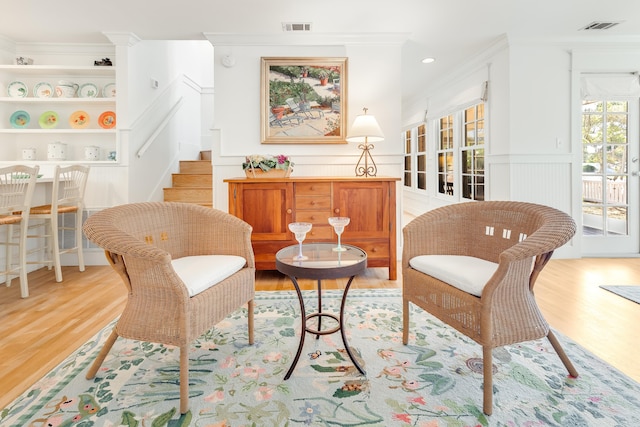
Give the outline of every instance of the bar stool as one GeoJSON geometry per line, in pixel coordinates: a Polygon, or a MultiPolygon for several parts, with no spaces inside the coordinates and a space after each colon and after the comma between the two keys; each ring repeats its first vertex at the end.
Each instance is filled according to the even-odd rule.
{"type": "Polygon", "coordinates": [[[28,215],[38,173],[39,166],[29,167],[21,165],[9,166],[11,167],[0,168],[0,226],[6,226],[6,238],[0,244],[4,247],[5,267],[1,274],[5,279],[6,287],[10,286],[14,277],[20,277],[21,298],[29,297],[26,263],[27,265],[27,253],[26,249],[27,243],[28,215]],[[18,264],[14,267],[12,247],[18,247],[19,259],[18,264]],[[19,229],[15,230],[13,225],[19,225],[19,229]]]}
{"type": "Polygon", "coordinates": [[[84,202],[84,195],[89,171],[89,167],[81,165],[74,165],[63,167],[57,165],[55,169],[52,193],[52,200],[50,204],[31,207],[29,216],[31,220],[43,220],[35,225],[31,225],[31,229],[44,229],[43,234],[29,234],[28,238],[44,239],[44,245],[35,250],[38,251],[44,250],[45,260],[27,262],[31,264],[45,264],[50,269],[53,264],[57,283],[62,281],[60,254],[77,252],[79,271],[85,271],[82,246],[82,221],[84,202]],[[59,234],[68,230],[73,230],[75,238],[74,246],[70,248],[60,249],[59,234]],[[68,226],[64,223],[59,224],[59,214],[75,214],[74,226],[68,226]]]}

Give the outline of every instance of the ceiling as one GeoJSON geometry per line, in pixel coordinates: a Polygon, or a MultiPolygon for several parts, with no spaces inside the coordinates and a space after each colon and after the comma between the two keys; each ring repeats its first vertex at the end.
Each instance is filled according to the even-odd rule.
{"type": "Polygon", "coordinates": [[[443,76],[466,58],[488,46],[504,35],[510,39],[559,40],[574,40],[581,42],[633,43],[640,47],[640,0],[324,0],[320,1],[246,0],[111,0],[107,2],[79,2],[75,0],[57,0],[53,4],[35,0],[26,0],[6,9],[0,16],[0,35],[18,43],[108,43],[105,32],[130,32],[144,40],[205,40],[204,33],[282,34],[282,22],[311,23],[312,33],[406,33],[408,38],[402,49],[403,99],[409,99],[416,91],[443,76]],[[621,22],[611,29],[585,31],[580,29],[594,21],[621,22]],[[429,55],[437,60],[431,64],[422,64],[420,60],[429,55]]]}

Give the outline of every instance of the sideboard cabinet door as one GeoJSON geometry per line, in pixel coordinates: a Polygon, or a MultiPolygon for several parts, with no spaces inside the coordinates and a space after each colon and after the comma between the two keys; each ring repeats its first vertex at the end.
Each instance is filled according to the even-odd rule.
{"type": "Polygon", "coordinates": [[[396,220],[395,181],[352,181],[334,181],[333,186],[333,215],[350,217],[350,221],[342,236],[342,242],[360,247],[368,253],[368,267],[389,267],[389,278],[394,281],[397,277],[396,242],[396,220]]]}
{"type": "Polygon", "coordinates": [[[229,212],[253,226],[252,239],[257,269],[275,269],[275,253],[280,249],[289,245],[297,243],[288,229],[288,224],[293,221],[293,184],[276,182],[264,183],[229,183],[229,212]]]}

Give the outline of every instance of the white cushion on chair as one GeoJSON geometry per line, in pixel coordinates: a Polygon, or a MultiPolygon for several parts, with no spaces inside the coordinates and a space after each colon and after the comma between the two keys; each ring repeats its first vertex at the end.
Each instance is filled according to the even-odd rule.
{"type": "Polygon", "coordinates": [[[199,256],[188,256],[172,260],[172,265],[176,273],[185,284],[188,289],[189,295],[192,297],[222,281],[244,267],[247,261],[242,257],[231,255],[201,255],[199,256]]]}
{"type": "Polygon", "coordinates": [[[483,289],[485,285],[498,268],[498,264],[478,258],[466,256],[448,255],[423,255],[412,258],[409,262],[410,266],[414,269],[438,279],[472,295],[481,296],[483,289]]]}

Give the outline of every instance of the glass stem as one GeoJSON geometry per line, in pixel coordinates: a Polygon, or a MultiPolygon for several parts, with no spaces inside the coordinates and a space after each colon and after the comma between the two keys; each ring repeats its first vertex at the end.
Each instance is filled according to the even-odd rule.
{"type": "Polygon", "coordinates": [[[302,258],[303,254],[302,253],[302,242],[299,242],[299,258],[302,258]]]}
{"type": "Polygon", "coordinates": [[[341,249],[341,236],[342,235],[338,234],[338,248],[341,249]]]}

